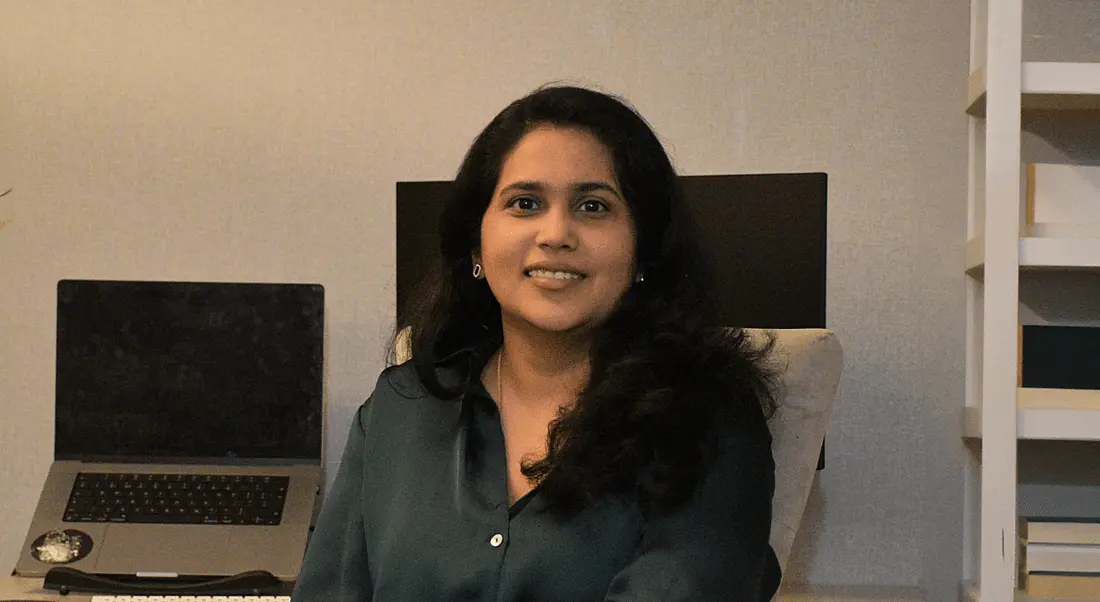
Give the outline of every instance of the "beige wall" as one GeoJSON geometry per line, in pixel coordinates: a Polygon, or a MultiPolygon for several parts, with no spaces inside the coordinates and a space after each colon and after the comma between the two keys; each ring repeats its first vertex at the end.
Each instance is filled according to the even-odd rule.
{"type": "Polygon", "coordinates": [[[382,364],[381,344],[393,320],[394,181],[451,177],[472,137],[503,104],[546,81],[564,79],[597,84],[631,99],[656,127],[684,174],[826,170],[830,177],[828,320],[845,344],[847,364],[828,441],[828,466],[818,485],[789,578],[807,582],[920,585],[944,601],[955,591],[962,555],[961,445],[957,419],[962,400],[966,123],[963,113],[968,13],[966,2],[914,0],[527,2],[326,1],[80,2],[0,1],[0,190],[13,189],[0,205],[0,361],[0,571],[12,566],[52,453],[53,288],[60,277],[321,281],[328,292],[328,467],[334,470],[351,413],[369,391],[382,364]]]}

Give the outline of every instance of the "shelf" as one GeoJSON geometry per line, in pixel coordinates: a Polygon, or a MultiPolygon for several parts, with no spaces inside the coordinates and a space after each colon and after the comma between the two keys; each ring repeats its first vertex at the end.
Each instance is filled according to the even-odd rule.
{"type": "Polygon", "coordinates": [[[1079,597],[1067,598],[1043,596],[1032,596],[1023,591],[1018,590],[1015,595],[1014,602],[1083,602],[1087,600],[1079,597]]]}
{"type": "MultiPolygon", "coordinates": [[[[1044,160],[1092,163],[1100,154],[1097,137],[1084,130],[1100,124],[1100,63],[1023,61],[1028,34],[1024,26],[1029,13],[1048,11],[1049,5],[1019,1],[971,0],[970,55],[972,70],[966,81],[965,111],[968,115],[967,219],[972,237],[965,245],[967,323],[965,366],[968,404],[959,415],[969,448],[980,448],[976,463],[968,463],[965,479],[963,546],[963,571],[973,582],[964,581],[958,597],[967,602],[1070,602],[1066,600],[1035,597],[1015,589],[1022,552],[1012,539],[1019,516],[1019,470],[1035,447],[1023,440],[1100,442],[1100,392],[1036,390],[1016,388],[1021,343],[1013,331],[1018,323],[1022,286],[1042,285],[1044,296],[1039,301],[1053,305],[1047,317],[1057,322],[1063,309],[1077,312],[1082,299],[1065,299],[1056,286],[1071,281],[1078,271],[1100,273],[1100,223],[1064,223],[1047,220],[1021,229],[1026,187],[1025,162],[1041,156],[1044,160]],[[1068,140],[1049,140],[1041,128],[1048,128],[1068,140]],[[1036,272],[1051,273],[1055,282],[1030,278],[1036,272]],[[984,399],[972,399],[984,380],[984,399]],[[1051,148],[1035,146],[1033,133],[1051,148]],[[1060,147],[1062,142],[1072,143],[1072,149],[1060,147]],[[991,429],[983,433],[983,418],[991,429]]],[[[1057,11],[1051,15],[1079,20],[1085,14],[1057,11]]],[[[1066,37],[1058,41],[1068,46],[1089,42],[1066,37]]]]}
{"type": "Polygon", "coordinates": [[[1063,239],[1087,239],[1100,238],[1100,222],[1074,223],[1057,223],[1046,222],[1042,223],[1030,223],[1027,227],[1027,237],[1063,239]]]}
{"type": "Polygon", "coordinates": [[[1100,238],[1051,238],[1029,237],[1020,239],[1020,268],[1025,269],[1100,269],[1100,238]]]}
{"type": "MultiPolygon", "coordinates": [[[[1021,590],[1016,590],[1013,602],[1082,602],[1082,598],[1066,598],[1040,597],[1032,596],[1021,590]]],[[[980,598],[980,590],[974,586],[968,586],[964,588],[964,594],[963,598],[964,602],[987,602],[980,598]]]]}
{"type": "MultiPolygon", "coordinates": [[[[1019,250],[1019,267],[1023,270],[1100,270],[1100,238],[1025,237],[1020,239],[1019,250]]],[[[976,236],[967,241],[965,255],[965,268],[967,273],[981,272],[984,268],[984,237],[976,236]]]]}
{"type": "MultiPolygon", "coordinates": [[[[1055,440],[1100,441],[1100,391],[1055,389],[1017,388],[1017,438],[1023,440],[1055,440]]],[[[981,421],[982,410],[976,407],[964,408],[963,421],[964,437],[978,439],[982,438],[981,421]]]]}
{"type": "MultiPolygon", "coordinates": [[[[1021,109],[1025,110],[1100,110],[1100,63],[1023,62],[1021,77],[1021,109]]],[[[984,68],[978,68],[969,76],[967,88],[967,113],[974,116],[984,116],[986,97],[984,68]]]]}
{"type": "MultiPolygon", "coordinates": [[[[1021,590],[1016,590],[1013,602],[1083,602],[1083,598],[1065,598],[1043,597],[1032,596],[1021,590]]],[[[964,588],[963,602],[987,602],[980,599],[980,590],[976,586],[968,585],[964,588]]]]}

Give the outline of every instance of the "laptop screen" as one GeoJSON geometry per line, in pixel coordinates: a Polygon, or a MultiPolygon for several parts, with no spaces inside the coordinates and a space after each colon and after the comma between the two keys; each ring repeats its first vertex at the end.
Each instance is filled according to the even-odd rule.
{"type": "Polygon", "coordinates": [[[112,459],[120,461],[235,461],[251,459],[305,459],[320,462],[323,418],[323,287],[309,284],[199,283],[65,280],[58,282],[57,318],[55,452],[57,459],[112,459]]]}

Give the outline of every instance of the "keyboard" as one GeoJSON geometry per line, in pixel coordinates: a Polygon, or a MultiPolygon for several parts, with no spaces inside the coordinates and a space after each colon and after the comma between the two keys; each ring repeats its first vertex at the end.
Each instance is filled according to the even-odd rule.
{"type": "Polygon", "coordinates": [[[103,522],[181,524],[258,525],[280,525],[290,477],[282,476],[184,474],[80,473],[76,478],[63,517],[65,522],[103,522]]]}
{"type": "Polygon", "coordinates": [[[96,595],[91,597],[91,602],[222,602],[290,602],[290,596],[171,596],[151,596],[139,595],[135,596],[123,595],[96,595]]]}

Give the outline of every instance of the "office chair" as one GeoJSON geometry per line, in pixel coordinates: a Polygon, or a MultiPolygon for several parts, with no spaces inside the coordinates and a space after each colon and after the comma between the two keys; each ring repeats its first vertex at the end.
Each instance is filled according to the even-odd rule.
{"type": "MultiPolygon", "coordinates": [[[[773,438],[772,449],[775,465],[775,486],[770,542],[784,573],[812,486],[843,366],[842,348],[835,334],[827,329],[780,329],[776,330],[746,329],[753,341],[762,342],[768,332],[775,334],[775,343],[770,358],[781,372],[776,393],[777,411],[769,422],[773,438]]],[[[396,360],[399,364],[409,359],[407,330],[398,334],[396,345],[396,360]]]]}

